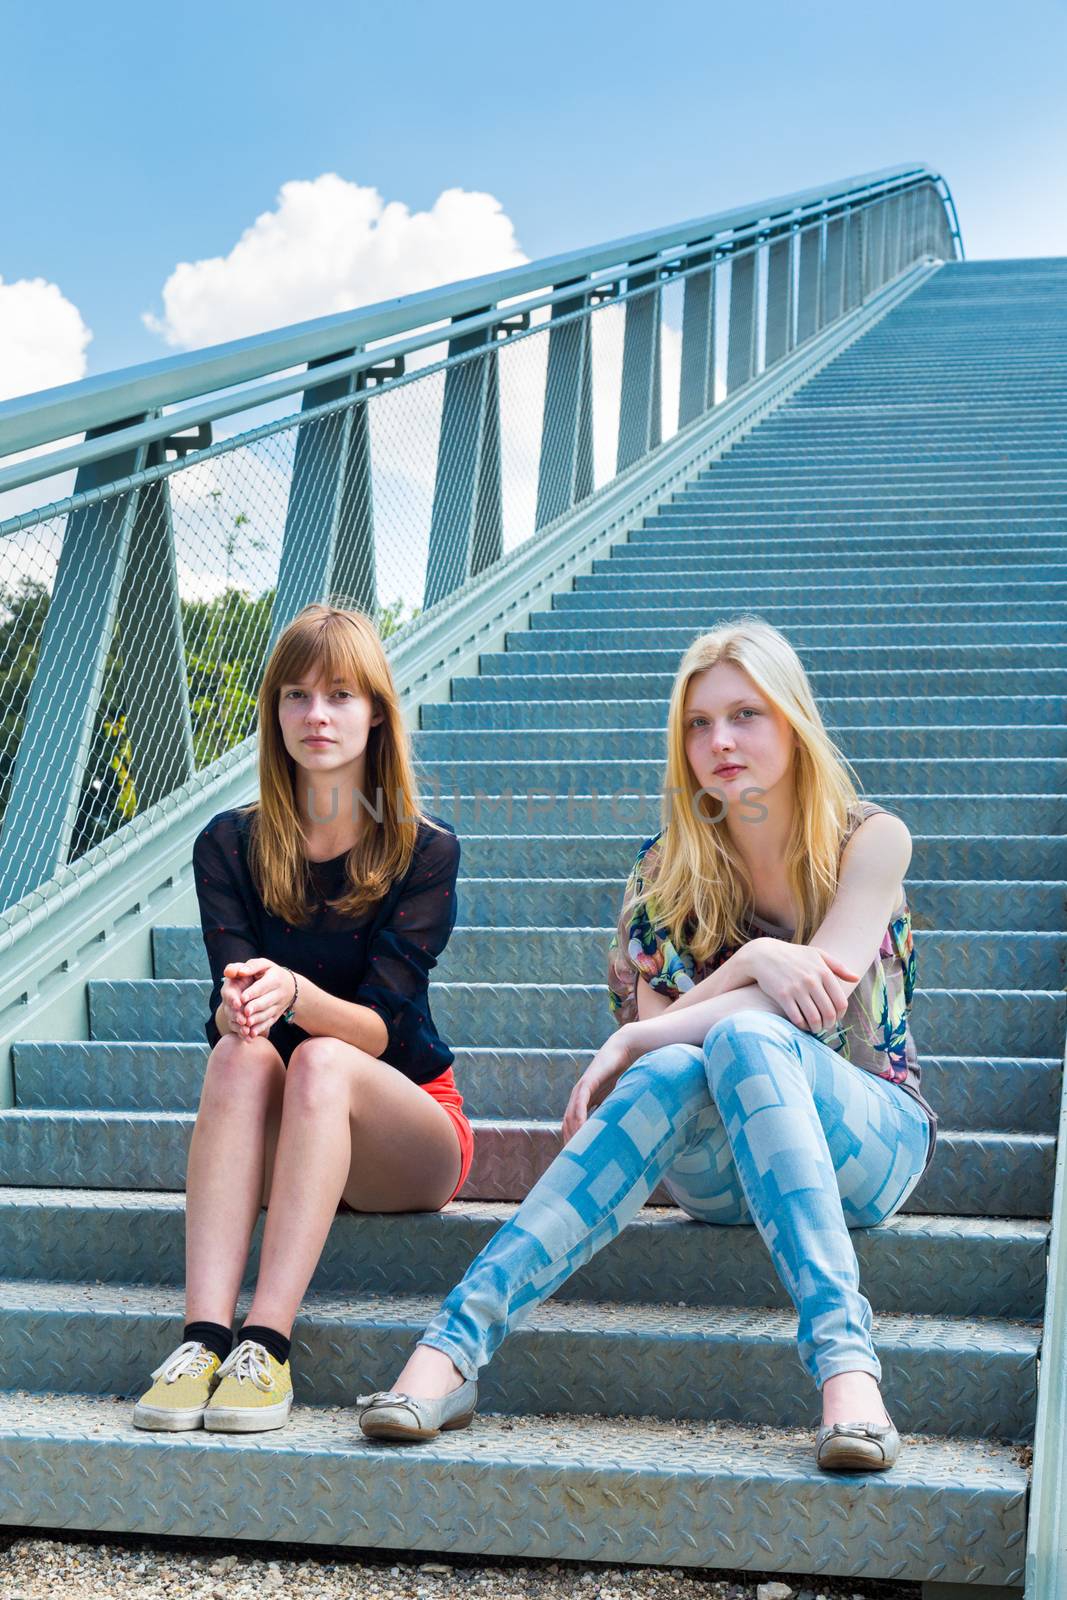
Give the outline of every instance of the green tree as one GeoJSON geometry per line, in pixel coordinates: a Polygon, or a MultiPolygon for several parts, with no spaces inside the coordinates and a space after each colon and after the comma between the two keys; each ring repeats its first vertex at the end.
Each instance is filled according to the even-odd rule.
{"type": "MultiPolygon", "coordinates": [[[[245,550],[265,550],[267,542],[255,536],[249,516],[239,512],[222,522],[226,560],[226,583],[222,592],[210,600],[180,602],[196,771],[202,771],[256,731],[258,688],[264,671],[276,589],[256,595],[231,580],[245,550]]],[[[105,659],[100,701],[96,707],[70,856],[71,861],[108,836],[137,812],[137,754],[127,733],[125,698],[126,653],[122,627],[116,629],[105,659]]],[[[0,817],[5,810],[50,600],[48,588],[40,581],[24,575],[15,586],[0,585],[0,817]]],[[[384,641],[422,613],[399,597],[380,608],[374,620],[384,641]]],[[[211,491],[216,505],[221,491],[211,491]]]]}

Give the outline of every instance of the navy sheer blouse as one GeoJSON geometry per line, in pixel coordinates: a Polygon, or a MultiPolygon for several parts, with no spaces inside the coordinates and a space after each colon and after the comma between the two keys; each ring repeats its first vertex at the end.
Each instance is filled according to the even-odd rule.
{"type": "MultiPolygon", "coordinates": [[[[456,882],[460,857],[459,838],[446,822],[442,833],[420,820],[410,866],[385,897],[359,918],[344,917],[325,901],[344,892],[345,854],[324,862],[307,862],[313,884],[312,919],[303,927],[291,926],[265,910],[249,870],[247,849],[251,815],[229,809],[214,816],[193,842],[193,866],[204,940],[212,976],[210,1011],[204,1029],[212,1048],[221,1036],[215,1021],[226,964],[262,957],[276,961],[334,996],[375,1010],[387,1025],[388,1039],[381,1058],[420,1084],[438,1078],[455,1059],[433,1024],[428,998],[428,976],[449,939],[456,917],[456,882]]],[[[267,1035],[287,1064],[295,1045],[310,1036],[301,1027],[278,1019],[267,1035]]]]}

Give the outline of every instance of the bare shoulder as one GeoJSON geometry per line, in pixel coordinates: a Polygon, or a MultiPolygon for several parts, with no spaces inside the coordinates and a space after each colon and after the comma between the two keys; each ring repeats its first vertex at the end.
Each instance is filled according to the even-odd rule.
{"type": "Polygon", "coordinates": [[[866,816],[853,831],[845,847],[842,857],[842,867],[856,863],[865,868],[876,868],[881,872],[893,872],[904,876],[912,856],[912,837],[906,823],[898,816],[887,811],[876,811],[866,816]]]}

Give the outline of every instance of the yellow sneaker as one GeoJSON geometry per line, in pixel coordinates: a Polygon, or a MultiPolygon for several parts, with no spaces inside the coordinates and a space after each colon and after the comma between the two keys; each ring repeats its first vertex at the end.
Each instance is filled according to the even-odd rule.
{"type": "Polygon", "coordinates": [[[151,1375],[156,1380],[135,1406],[132,1420],[135,1426],[147,1429],[171,1431],[191,1430],[202,1426],[205,1411],[220,1368],[220,1358],[201,1343],[191,1340],[180,1345],[151,1375]]]}
{"type": "Polygon", "coordinates": [[[258,1431],[283,1427],[288,1418],[293,1400],[290,1362],[279,1363],[258,1341],[246,1339],[237,1344],[218,1370],[218,1383],[212,1394],[204,1414],[203,1425],[207,1430],[237,1432],[258,1431]]]}

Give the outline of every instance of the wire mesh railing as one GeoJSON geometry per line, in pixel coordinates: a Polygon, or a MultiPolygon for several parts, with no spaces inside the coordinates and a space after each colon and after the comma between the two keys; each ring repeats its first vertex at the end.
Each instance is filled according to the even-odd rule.
{"type": "Polygon", "coordinates": [[[78,472],[70,495],[13,513],[0,526],[0,918],[175,791],[197,781],[255,733],[257,687],[276,634],[308,602],[323,599],[367,611],[387,641],[406,636],[524,543],[565,518],[656,450],[923,258],[955,255],[955,218],[944,182],[922,167],[851,181],[830,192],[646,237],[605,267],[611,249],[546,263],[540,290],[533,267],[412,299],[405,336],[360,342],[357,315],[333,349],[287,369],[264,385],[239,388],[233,377],[183,410],[166,410],[189,395],[188,357],[163,389],[121,374],[107,415],[96,383],[0,406],[0,453],[53,441],[77,413],[74,390],[85,389],[86,441],[0,469],[0,502],[61,468],[78,472]],[[214,438],[219,419],[237,417],[238,431],[214,438]]]}

